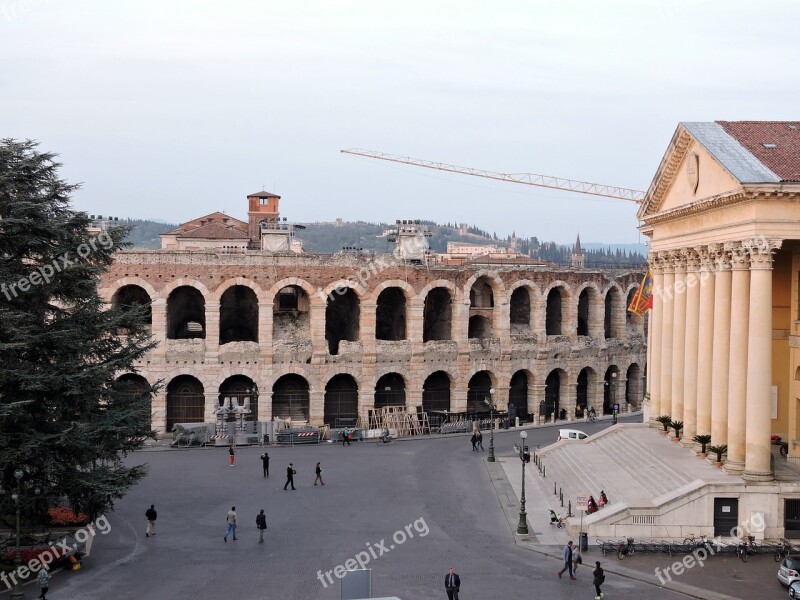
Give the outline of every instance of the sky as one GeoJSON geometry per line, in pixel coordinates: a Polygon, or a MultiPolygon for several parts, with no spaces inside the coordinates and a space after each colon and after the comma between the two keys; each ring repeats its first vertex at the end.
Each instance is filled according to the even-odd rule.
{"type": "Polygon", "coordinates": [[[0,0],[0,138],[37,139],[42,150],[59,153],[64,178],[83,185],[73,198],[75,207],[88,213],[181,222],[218,210],[245,219],[247,194],[264,189],[281,195],[281,214],[297,223],[337,219],[388,222],[404,218],[475,224],[485,230],[571,244],[578,232],[586,242],[628,243],[646,241],[637,231],[636,204],[443,172],[341,154],[339,150],[354,147],[506,173],[530,172],[646,190],[679,121],[798,120],[800,40],[796,34],[800,5],[796,0],[546,1],[329,0],[325,1],[85,0],[0,0]]]}

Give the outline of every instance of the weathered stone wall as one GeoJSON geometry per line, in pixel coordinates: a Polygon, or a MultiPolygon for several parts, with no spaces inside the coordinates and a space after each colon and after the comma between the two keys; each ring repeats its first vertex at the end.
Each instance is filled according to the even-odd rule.
{"type": "Polygon", "coordinates": [[[152,302],[152,333],[159,344],[136,368],[150,383],[162,379],[165,388],[153,400],[153,428],[165,428],[166,385],[179,374],[193,375],[203,384],[206,401],[206,418],[211,418],[223,380],[239,373],[251,378],[259,389],[258,414],[262,421],[272,417],[272,386],[279,377],[290,372],[306,378],[310,392],[310,421],[322,423],[326,383],[337,374],[350,373],[358,383],[360,413],[374,406],[375,384],[382,375],[395,371],[405,379],[407,406],[421,406],[424,379],[438,370],[447,373],[451,381],[451,411],[465,411],[469,381],[476,372],[487,370],[492,378],[497,406],[505,407],[511,378],[519,370],[526,372],[528,383],[528,410],[535,414],[545,393],[545,378],[554,368],[565,372],[558,402],[570,415],[574,412],[578,374],[587,367],[592,373],[588,398],[597,409],[603,406],[604,375],[611,366],[618,370],[614,393],[615,401],[625,405],[627,369],[638,373],[631,398],[640,398],[644,390],[640,380],[645,370],[646,350],[642,319],[626,318],[626,298],[642,279],[642,271],[598,271],[517,266],[489,267],[430,267],[400,264],[388,255],[370,259],[344,255],[277,256],[256,252],[234,255],[209,252],[163,251],[120,252],[101,283],[101,294],[110,303],[115,292],[124,285],[136,285],[145,290],[152,302]],[[220,346],[220,297],[234,284],[250,287],[258,299],[258,342],[233,342],[220,346]],[[205,339],[184,340],[166,339],[167,302],[171,292],[184,285],[197,289],[205,301],[205,339]],[[325,338],[327,297],[346,287],[353,289],[359,301],[358,341],[341,341],[337,355],[331,355],[325,338]],[[380,293],[389,286],[401,289],[405,297],[406,339],[397,341],[376,340],[376,309],[380,293]],[[452,296],[452,340],[422,342],[425,296],[436,287],[447,288],[452,296]],[[272,311],[279,290],[291,284],[302,289],[308,296],[294,317],[272,311]],[[562,294],[562,336],[545,335],[546,295],[556,286],[562,294]],[[521,286],[529,293],[530,324],[511,323],[510,295],[521,286]],[[588,336],[577,336],[578,296],[587,287],[592,289],[588,336]],[[490,319],[491,335],[483,339],[467,339],[469,317],[478,314],[490,319]],[[493,306],[487,308],[486,291],[479,306],[470,307],[470,290],[479,279],[491,287],[493,306]],[[618,293],[611,316],[613,337],[605,338],[605,299],[611,289],[618,293]]]}

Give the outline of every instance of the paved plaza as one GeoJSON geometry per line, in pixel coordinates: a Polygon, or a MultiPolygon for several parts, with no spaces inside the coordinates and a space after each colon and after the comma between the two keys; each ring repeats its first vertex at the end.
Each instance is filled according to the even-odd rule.
{"type": "MultiPolygon", "coordinates": [[[[159,450],[135,452],[129,462],[150,464],[150,475],[119,503],[110,518],[111,532],[98,538],[83,570],[55,574],[50,594],[55,600],[272,598],[331,600],[341,598],[339,581],[325,586],[319,576],[356,556],[369,557],[374,597],[397,596],[405,600],[447,597],[443,588],[443,576],[452,565],[462,578],[461,598],[547,599],[593,598],[589,565],[580,567],[577,582],[555,577],[561,561],[548,555],[559,552],[560,540],[553,534],[543,510],[549,501],[534,484],[528,487],[531,534],[525,541],[515,538],[516,496],[501,464],[487,465],[489,434],[483,436],[487,453],[472,453],[468,437],[456,436],[402,440],[389,445],[364,443],[268,448],[272,460],[269,480],[262,477],[259,447],[238,449],[235,468],[229,467],[225,449],[159,450]],[[238,540],[224,543],[225,514],[235,504],[239,518],[238,540]],[[144,511],[153,503],[158,510],[157,535],[146,539],[144,511]],[[264,507],[268,524],[265,543],[260,545],[254,517],[264,507]],[[283,491],[287,463],[294,462],[296,491],[283,491]],[[315,462],[321,461],[326,486],[313,486],[315,462]]],[[[653,585],[653,567],[645,557],[622,561],[610,556],[601,559],[609,569],[604,587],[606,598],[673,599],[688,596],[653,585]]],[[[729,596],[692,595],[696,597],[737,597],[736,590],[753,589],[763,598],[787,597],[775,580],[775,562],[765,567],[757,564],[735,565],[728,585],[718,572],[721,562],[702,569],[709,574],[708,587],[729,596]],[[748,573],[759,574],[748,582],[748,573]]],[[[498,456],[510,458],[519,431],[511,430],[494,434],[498,456]]],[[[554,442],[555,428],[542,428],[529,431],[529,443],[545,445],[554,442]]],[[[684,575],[685,583],[704,587],[705,572],[684,575]]],[[[591,434],[608,426],[608,421],[578,426],[591,434]]],[[[597,551],[588,553],[587,562],[596,560],[597,551]]],[[[27,586],[26,598],[39,592],[27,586]]]]}

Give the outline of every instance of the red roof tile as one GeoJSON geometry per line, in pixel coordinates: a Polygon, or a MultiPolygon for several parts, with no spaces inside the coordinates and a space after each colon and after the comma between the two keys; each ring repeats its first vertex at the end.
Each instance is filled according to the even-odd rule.
{"type": "Polygon", "coordinates": [[[248,235],[233,227],[217,223],[210,223],[178,235],[182,238],[216,239],[231,240],[248,239],[248,235]]]}
{"type": "Polygon", "coordinates": [[[738,121],[734,122],[718,121],[719,125],[762,163],[784,181],[800,181],[800,121],[738,121]]]}

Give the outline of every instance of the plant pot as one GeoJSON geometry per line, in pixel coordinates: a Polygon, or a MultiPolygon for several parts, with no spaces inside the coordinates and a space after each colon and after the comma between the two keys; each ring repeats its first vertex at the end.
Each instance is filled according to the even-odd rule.
{"type": "Polygon", "coordinates": [[[680,442],[681,438],[679,437],[675,437],[674,439],[673,437],[673,442],[678,443],[680,442]]]}
{"type": "Polygon", "coordinates": [[[704,459],[707,457],[707,453],[705,452],[701,452],[697,454],[700,459],[704,459]]]}
{"type": "Polygon", "coordinates": [[[723,463],[719,461],[715,461],[713,464],[713,466],[717,468],[721,468],[723,463]]]}
{"type": "Polygon", "coordinates": [[[670,433],[667,431],[660,431],[661,435],[666,436],[670,433]]]}

